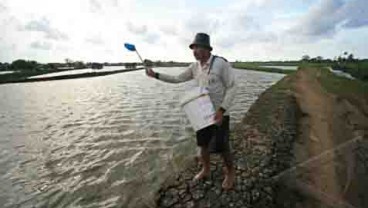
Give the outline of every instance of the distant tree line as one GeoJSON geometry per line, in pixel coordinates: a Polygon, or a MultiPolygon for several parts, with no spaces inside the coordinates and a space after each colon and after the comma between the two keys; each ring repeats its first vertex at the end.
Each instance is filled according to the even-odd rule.
{"type": "Polygon", "coordinates": [[[325,59],[321,56],[317,56],[312,58],[308,55],[303,55],[301,59],[301,61],[306,62],[318,63],[327,62],[352,62],[359,61],[359,59],[355,59],[353,54],[346,51],[342,53],[344,54],[336,57],[333,58],[335,59],[325,59]]]}
{"type": "Polygon", "coordinates": [[[0,62],[0,71],[8,71],[10,66],[10,64],[8,63],[4,63],[0,62]]]}
{"type": "Polygon", "coordinates": [[[16,60],[11,63],[1,63],[0,61],[0,71],[18,71],[23,72],[42,71],[63,69],[77,69],[92,68],[99,69],[103,68],[104,65],[113,66],[121,66],[124,64],[122,63],[117,63],[113,64],[105,63],[91,62],[85,63],[81,61],[73,61],[70,59],[65,59],[65,63],[49,63],[45,64],[39,63],[33,60],[29,60],[20,59],[16,60]]]}
{"type": "MultiPolygon", "coordinates": [[[[106,62],[102,63],[94,62],[87,62],[87,63],[80,61],[74,61],[68,58],[66,58],[63,63],[49,63],[43,64],[33,60],[29,60],[21,59],[16,60],[11,63],[0,63],[0,71],[18,71],[22,72],[29,71],[39,71],[56,70],[77,69],[92,68],[99,69],[104,67],[102,66],[124,66],[127,68],[135,68],[143,63],[132,62],[122,63],[124,62],[114,63],[110,63],[106,62]]],[[[182,66],[186,66],[190,63],[181,62],[167,61],[152,61],[148,59],[144,59],[144,65],[152,67],[165,67],[182,66]]]]}
{"type": "Polygon", "coordinates": [[[37,63],[36,61],[19,59],[20,60],[16,60],[9,64],[10,63],[0,63],[0,71],[18,71],[31,70],[29,71],[40,70],[42,65],[42,64],[37,63]]]}
{"type": "Polygon", "coordinates": [[[334,60],[328,59],[323,59],[323,57],[319,56],[312,58],[311,59],[309,55],[305,55],[301,57],[301,62],[307,63],[318,64],[328,64],[328,66],[331,66],[334,70],[338,70],[349,73],[351,75],[356,78],[364,81],[368,81],[368,59],[359,59],[354,57],[353,53],[349,53],[346,51],[341,54],[333,59],[334,60]]]}
{"type": "Polygon", "coordinates": [[[145,66],[154,67],[175,67],[188,66],[189,64],[190,63],[182,62],[166,61],[159,61],[161,60],[154,61],[147,59],[145,59],[144,62],[145,66]]]}

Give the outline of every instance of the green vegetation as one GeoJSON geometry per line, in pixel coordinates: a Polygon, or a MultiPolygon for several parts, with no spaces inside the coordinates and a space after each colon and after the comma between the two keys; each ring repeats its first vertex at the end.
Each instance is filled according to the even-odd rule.
{"type": "Polygon", "coordinates": [[[45,74],[49,73],[58,72],[67,71],[70,69],[50,69],[45,71],[41,70],[37,70],[21,71],[17,71],[13,73],[5,74],[0,75],[0,84],[4,83],[8,83],[13,82],[25,80],[29,77],[45,74]]]}
{"type": "Polygon", "coordinates": [[[257,62],[243,62],[237,61],[233,63],[233,68],[247,69],[252,70],[269,72],[282,73],[288,74],[293,72],[293,70],[284,70],[276,68],[266,68],[261,66],[294,66],[306,68],[323,67],[330,67],[335,70],[339,70],[348,73],[355,78],[364,81],[368,81],[368,59],[355,59],[353,54],[349,54],[348,52],[344,52],[342,56],[335,57],[334,60],[330,59],[324,59],[323,57],[319,56],[312,58],[308,55],[304,55],[299,61],[279,61],[257,62]]]}
{"type": "Polygon", "coordinates": [[[354,77],[363,81],[368,81],[368,60],[363,60],[359,61],[349,62],[344,62],[337,64],[333,65],[333,68],[336,70],[340,70],[346,72],[350,74],[354,77]]]}
{"type": "Polygon", "coordinates": [[[338,55],[340,56],[334,58],[334,60],[328,59],[323,59],[323,57],[319,56],[314,58],[310,58],[308,55],[304,55],[301,60],[301,64],[298,66],[307,67],[327,67],[327,66],[331,67],[335,70],[339,70],[348,73],[357,79],[359,79],[363,81],[368,81],[368,59],[361,59],[361,60],[354,58],[354,55],[345,51],[342,55],[338,55]]]}
{"type": "MultiPolygon", "coordinates": [[[[70,59],[65,59],[65,63],[50,63],[44,64],[31,60],[18,59],[9,64],[10,63],[0,63],[0,71],[14,71],[14,73],[0,74],[0,83],[22,82],[26,81],[29,77],[51,73],[55,72],[70,71],[68,70],[82,69],[87,68],[100,69],[104,66],[123,66],[125,63],[105,63],[103,64],[94,62],[92,63],[85,63],[81,61],[73,61],[70,59]]],[[[92,73],[87,75],[89,76],[96,76],[92,73]]],[[[77,77],[73,75],[68,77],[72,78],[77,77]]],[[[88,76],[84,75],[82,76],[88,76]]]]}
{"type": "Polygon", "coordinates": [[[49,65],[41,64],[35,61],[31,61],[20,59],[14,61],[10,64],[6,63],[2,63],[0,66],[0,71],[14,71],[14,73],[12,73],[4,74],[0,75],[0,83],[4,83],[11,82],[17,80],[23,80],[27,78],[27,77],[39,75],[47,73],[54,72],[62,71],[63,70],[58,70],[55,66],[55,68],[51,65],[49,65]]]}
{"type": "Polygon", "coordinates": [[[316,70],[317,77],[319,81],[325,90],[330,93],[336,94],[342,97],[349,98],[351,98],[355,96],[366,98],[368,102],[368,83],[358,80],[352,80],[342,77],[337,76],[328,70],[324,68],[316,68],[314,69],[307,69],[310,70],[316,70]]]}
{"type": "Polygon", "coordinates": [[[33,71],[41,69],[42,65],[40,64],[35,61],[29,61],[20,59],[15,61],[10,65],[10,69],[16,71],[33,71]]]}
{"type": "Polygon", "coordinates": [[[246,62],[240,61],[236,61],[233,63],[244,63],[257,66],[298,66],[300,63],[300,61],[266,61],[262,62],[258,61],[244,61],[246,62]]]}
{"type": "Polygon", "coordinates": [[[368,81],[368,60],[364,59],[364,60],[345,61],[323,62],[317,63],[305,62],[301,62],[299,66],[300,67],[305,67],[309,68],[314,67],[330,67],[336,70],[342,71],[348,73],[355,78],[360,80],[363,81],[368,81]]]}
{"type": "Polygon", "coordinates": [[[159,61],[154,61],[147,59],[145,59],[144,62],[146,66],[151,67],[184,67],[189,66],[190,63],[182,62],[167,61],[163,61],[157,60],[159,61]]]}
{"type": "MultiPolygon", "coordinates": [[[[268,72],[288,74],[295,72],[295,70],[277,68],[277,66],[292,66],[308,68],[319,67],[328,67],[348,73],[357,79],[364,81],[368,81],[368,59],[361,60],[354,58],[354,55],[344,51],[343,55],[336,57],[333,59],[324,59],[323,57],[319,56],[311,58],[309,55],[302,56],[301,60],[295,61],[277,61],[255,62],[245,62],[237,61],[232,63],[234,68],[268,72]],[[276,66],[274,67],[264,67],[266,66],[276,66]]],[[[27,79],[28,77],[50,73],[76,69],[91,68],[101,68],[104,66],[124,66],[128,69],[135,69],[143,64],[135,62],[129,63],[85,63],[81,61],[73,61],[70,59],[65,59],[65,63],[52,63],[42,64],[35,61],[19,59],[12,62],[11,64],[7,63],[0,63],[0,71],[14,71],[16,73],[0,74],[0,83],[4,83],[27,79]]],[[[155,67],[184,67],[190,64],[185,62],[163,61],[152,61],[145,58],[144,62],[146,66],[155,67]]]]}
{"type": "MultiPolygon", "coordinates": [[[[236,62],[232,64],[234,68],[243,69],[258,71],[268,72],[279,73],[287,74],[295,72],[295,70],[288,70],[277,68],[269,68],[258,66],[264,64],[261,62],[236,62]]],[[[272,62],[268,62],[266,63],[270,63],[272,62]]]]}

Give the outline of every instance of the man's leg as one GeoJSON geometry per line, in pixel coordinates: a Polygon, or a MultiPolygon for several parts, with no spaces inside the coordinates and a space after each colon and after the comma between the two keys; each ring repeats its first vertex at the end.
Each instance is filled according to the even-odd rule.
{"type": "Polygon", "coordinates": [[[225,151],[221,153],[225,166],[225,174],[224,172],[225,178],[222,185],[222,187],[226,190],[228,190],[232,188],[234,183],[235,177],[235,169],[233,163],[233,158],[231,153],[230,150],[229,151],[225,151]]]}
{"type": "Polygon", "coordinates": [[[208,146],[213,134],[213,126],[210,126],[206,128],[198,131],[196,134],[197,138],[197,144],[200,148],[200,161],[202,164],[202,169],[194,178],[194,180],[199,180],[210,175],[210,154],[208,146]]]}
{"type": "Polygon", "coordinates": [[[194,178],[194,180],[199,180],[209,176],[210,174],[210,154],[208,148],[208,146],[201,146],[200,149],[200,153],[202,165],[202,169],[194,178]]]}
{"type": "Polygon", "coordinates": [[[223,182],[222,187],[226,190],[231,189],[233,186],[234,181],[235,177],[235,170],[233,162],[233,157],[231,153],[230,142],[229,144],[230,126],[230,117],[228,116],[224,116],[223,120],[221,125],[216,128],[216,134],[215,132],[216,137],[214,141],[211,141],[210,146],[210,152],[217,153],[221,153],[225,166],[224,177],[225,178],[223,182]]]}

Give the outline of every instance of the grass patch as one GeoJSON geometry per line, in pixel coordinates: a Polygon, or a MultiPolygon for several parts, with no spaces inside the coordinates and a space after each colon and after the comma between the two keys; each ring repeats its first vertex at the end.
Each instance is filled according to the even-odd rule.
{"type": "Polygon", "coordinates": [[[298,66],[301,68],[313,68],[328,67],[332,67],[333,63],[332,62],[320,63],[316,63],[304,62],[300,62],[298,66]]]}
{"type": "Polygon", "coordinates": [[[358,61],[354,62],[347,62],[333,65],[333,68],[337,70],[340,70],[346,72],[350,74],[354,77],[363,81],[368,82],[368,61],[358,61]]]}
{"type": "Polygon", "coordinates": [[[358,61],[347,62],[343,62],[337,63],[339,62],[328,62],[316,63],[304,62],[300,62],[299,67],[304,68],[314,68],[327,67],[331,67],[335,70],[343,71],[344,72],[348,73],[355,78],[366,82],[368,81],[368,61],[364,60],[356,60],[358,61]]]}
{"type": "Polygon", "coordinates": [[[250,62],[241,62],[238,61],[234,63],[241,63],[254,65],[261,66],[299,66],[300,62],[301,61],[260,61],[256,62],[258,61],[250,62]]]}
{"type": "Polygon", "coordinates": [[[60,70],[56,69],[54,70],[45,70],[47,71],[40,70],[36,70],[22,71],[6,74],[0,75],[0,84],[2,83],[6,83],[18,81],[25,80],[29,77],[41,75],[50,73],[66,71],[70,71],[70,69],[64,69],[60,70]]]}
{"type": "Polygon", "coordinates": [[[319,68],[315,70],[317,70],[319,76],[317,77],[322,86],[329,92],[331,93],[343,95],[350,94],[355,94],[363,96],[368,96],[368,83],[364,82],[360,80],[353,80],[346,78],[338,76],[334,74],[328,70],[324,68],[319,68]]]}
{"type": "Polygon", "coordinates": [[[257,71],[267,72],[276,73],[289,74],[295,72],[295,70],[288,70],[277,68],[260,67],[258,62],[237,62],[233,63],[233,68],[242,69],[257,71]]]}
{"type": "Polygon", "coordinates": [[[292,93],[295,74],[289,74],[273,85],[261,94],[257,100],[250,108],[247,114],[250,114],[245,118],[250,119],[246,122],[252,125],[257,126],[260,131],[264,133],[271,134],[272,128],[276,123],[278,123],[284,119],[286,119],[282,117],[285,116],[286,109],[291,109],[294,102],[293,93],[292,93]]]}
{"type": "Polygon", "coordinates": [[[353,61],[347,61],[343,62],[331,61],[311,62],[305,61],[298,61],[276,62],[236,62],[232,64],[234,68],[251,70],[268,72],[281,73],[288,74],[293,72],[295,70],[285,70],[277,68],[266,68],[261,66],[297,66],[300,68],[312,68],[331,67],[335,70],[339,70],[348,73],[354,77],[354,78],[359,79],[366,82],[368,81],[368,60],[357,60],[353,61]]]}

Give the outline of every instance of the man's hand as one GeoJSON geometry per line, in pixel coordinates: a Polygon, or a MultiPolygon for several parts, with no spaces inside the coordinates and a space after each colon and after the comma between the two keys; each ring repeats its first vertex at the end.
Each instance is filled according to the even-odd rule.
{"type": "Polygon", "coordinates": [[[214,118],[217,125],[221,125],[222,123],[224,110],[220,108],[220,109],[217,110],[215,116],[215,118],[214,118]]]}
{"type": "Polygon", "coordinates": [[[155,74],[156,74],[151,68],[147,68],[146,71],[147,76],[155,78],[155,74]]]}

